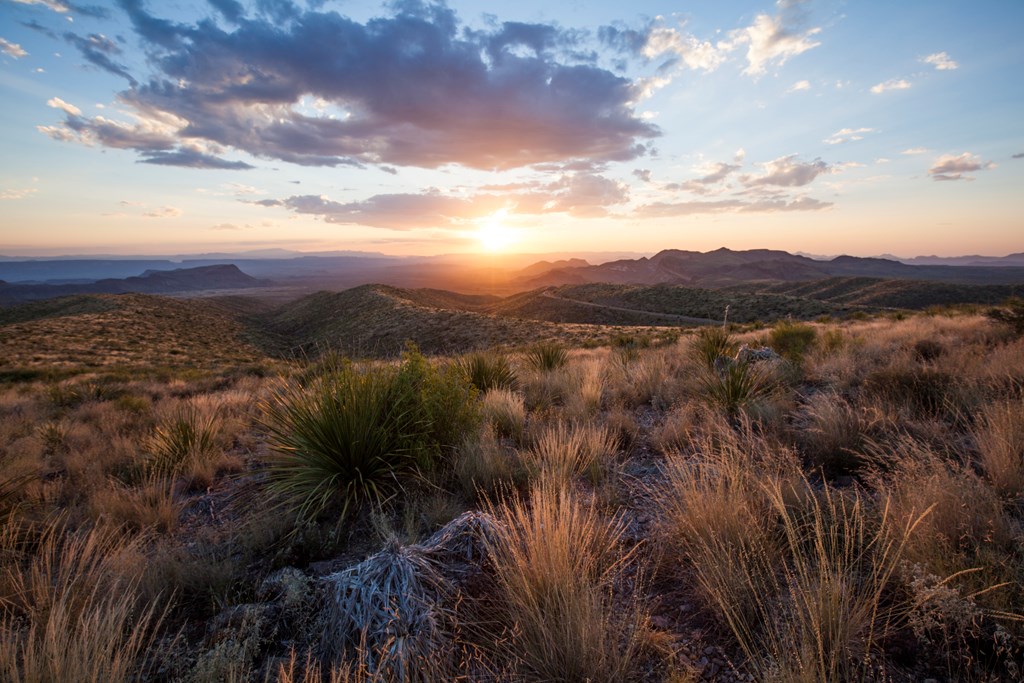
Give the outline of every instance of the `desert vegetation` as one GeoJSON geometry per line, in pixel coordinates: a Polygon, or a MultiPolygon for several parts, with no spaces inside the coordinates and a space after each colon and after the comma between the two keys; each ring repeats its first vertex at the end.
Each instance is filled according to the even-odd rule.
{"type": "MultiPolygon", "coordinates": [[[[1024,342],[1012,306],[993,316],[956,312],[661,331],[607,331],[603,344],[568,334],[496,348],[427,355],[411,344],[400,354],[359,360],[321,349],[268,358],[256,340],[237,345],[245,330],[219,316],[194,320],[211,336],[190,342],[183,311],[167,310],[181,338],[158,340],[160,321],[126,328],[133,336],[124,353],[86,346],[84,332],[66,337],[73,348],[59,365],[56,335],[4,365],[0,390],[0,669],[5,680],[44,681],[923,681],[1013,681],[1024,676],[1024,342]],[[748,358],[741,347],[777,352],[748,358]]],[[[73,302],[101,326],[125,325],[127,308],[155,305],[152,298],[132,297],[120,305],[73,302]]],[[[39,316],[54,329],[69,322],[48,309],[5,322],[6,344],[39,316]]]]}

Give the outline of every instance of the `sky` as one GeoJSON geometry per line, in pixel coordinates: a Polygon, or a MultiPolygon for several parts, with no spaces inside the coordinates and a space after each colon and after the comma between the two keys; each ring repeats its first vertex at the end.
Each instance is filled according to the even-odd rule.
{"type": "Polygon", "coordinates": [[[507,251],[539,253],[773,248],[827,255],[1000,255],[1024,251],[1024,6],[1016,0],[937,1],[823,0],[734,1],[517,0],[513,2],[305,0],[0,0],[0,254],[10,256],[73,254],[169,254],[273,249],[373,251],[399,255],[507,251]]]}

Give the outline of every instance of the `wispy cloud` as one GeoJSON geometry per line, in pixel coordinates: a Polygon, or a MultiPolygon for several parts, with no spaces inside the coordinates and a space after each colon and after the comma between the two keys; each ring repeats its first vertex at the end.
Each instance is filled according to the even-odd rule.
{"type": "Polygon", "coordinates": [[[80,5],[64,0],[10,0],[15,3],[25,5],[41,6],[60,14],[67,14],[73,12],[84,15],[99,18],[104,18],[109,16],[109,10],[104,7],[89,5],[80,5]]]}
{"type": "Polygon", "coordinates": [[[768,213],[798,211],[816,211],[830,208],[833,204],[808,197],[800,197],[795,199],[777,198],[764,198],[751,201],[740,199],[728,199],[704,201],[670,202],[657,202],[639,206],[632,215],[643,218],[661,218],[703,214],[732,213],[768,213]]]}
{"type": "Polygon", "coordinates": [[[865,127],[855,129],[849,128],[844,128],[834,133],[823,141],[827,144],[833,145],[853,141],[858,141],[863,139],[865,134],[875,132],[876,129],[865,127]]]}
{"type": "Polygon", "coordinates": [[[809,184],[820,175],[832,173],[833,169],[830,165],[820,159],[809,162],[805,162],[798,159],[797,155],[790,155],[760,164],[765,172],[757,176],[745,176],[742,180],[747,187],[771,186],[786,187],[801,187],[809,184]]]}
{"type": "Polygon", "coordinates": [[[912,148],[907,148],[900,152],[900,154],[910,156],[924,154],[930,151],[927,147],[914,147],[912,148]]]}
{"type": "Polygon", "coordinates": [[[179,208],[171,206],[163,206],[153,210],[145,212],[141,215],[148,218],[173,218],[181,216],[183,214],[183,210],[179,208]]]}
{"type": "Polygon", "coordinates": [[[18,188],[16,189],[10,189],[0,190],[0,200],[18,200],[23,199],[39,191],[35,188],[18,188]]]}
{"type": "Polygon", "coordinates": [[[54,97],[47,101],[47,105],[65,112],[66,113],[73,116],[78,116],[82,113],[79,108],[65,101],[58,97],[54,97]]]}
{"type": "Polygon", "coordinates": [[[934,53],[920,59],[922,63],[933,65],[936,70],[954,70],[959,67],[958,63],[951,58],[945,51],[934,53]]]}
{"type": "Polygon", "coordinates": [[[6,55],[15,59],[19,59],[28,55],[27,51],[22,48],[20,44],[14,43],[0,37],[0,50],[6,55]]]}
{"type": "Polygon", "coordinates": [[[136,79],[127,71],[126,67],[113,61],[112,56],[121,54],[121,50],[112,40],[101,34],[90,34],[84,37],[69,32],[64,34],[64,39],[76,47],[84,59],[101,69],[124,78],[133,86],[137,85],[136,79]]]}
{"type": "Polygon", "coordinates": [[[800,30],[789,9],[794,7],[799,3],[787,2],[779,2],[782,12],[775,16],[764,14],[758,15],[751,26],[729,33],[735,44],[746,44],[748,65],[744,71],[747,75],[757,76],[765,73],[768,65],[781,66],[790,58],[804,53],[820,45],[820,41],[812,39],[822,31],[817,27],[800,30]]]}
{"type": "Polygon", "coordinates": [[[787,93],[791,93],[795,92],[806,91],[811,89],[811,83],[807,80],[802,80],[796,82],[786,90],[787,93]]]}
{"type": "Polygon", "coordinates": [[[946,154],[937,158],[928,172],[934,181],[974,180],[974,176],[968,175],[978,171],[991,169],[997,166],[991,161],[984,161],[978,156],[968,152],[957,155],[946,154]]]}
{"type": "Polygon", "coordinates": [[[893,90],[903,90],[911,88],[912,84],[908,81],[904,79],[891,79],[889,80],[875,85],[870,88],[871,93],[878,94],[893,90]]]}

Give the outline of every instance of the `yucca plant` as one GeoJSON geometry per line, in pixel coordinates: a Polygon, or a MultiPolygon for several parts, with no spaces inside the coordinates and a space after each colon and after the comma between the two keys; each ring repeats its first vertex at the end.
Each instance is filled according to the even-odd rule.
{"type": "Polygon", "coordinates": [[[719,357],[732,356],[735,352],[735,345],[723,327],[703,327],[692,340],[691,347],[693,352],[701,363],[709,370],[714,369],[715,363],[719,357]]]}
{"type": "Polygon", "coordinates": [[[282,385],[263,406],[263,424],[267,430],[273,454],[269,462],[267,486],[283,505],[296,513],[300,523],[311,523],[333,508],[339,507],[342,520],[353,505],[369,502],[380,504],[399,487],[401,477],[416,469],[416,450],[426,429],[417,416],[415,397],[407,383],[397,382],[395,373],[387,368],[362,372],[346,367],[333,369],[312,379],[306,389],[290,384],[282,385]]]}
{"type": "Polygon", "coordinates": [[[540,371],[551,371],[563,367],[568,361],[568,353],[565,348],[553,342],[543,342],[532,347],[526,354],[527,360],[531,366],[540,371]]]}
{"type": "Polygon", "coordinates": [[[725,366],[721,371],[709,371],[701,378],[700,383],[709,402],[720,407],[730,416],[735,415],[743,408],[767,397],[776,389],[777,383],[769,370],[757,365],[744,362],[735,362],[725,366]]]}
{"type": "Polygon", "coordinates": [[[495,388],[506,389],[514,389],[518,383],[516,374],[507,356],[496,352],[477,352],[464,357],[459,362],[459,366],[472,384],[482,393],[495,388]]]}

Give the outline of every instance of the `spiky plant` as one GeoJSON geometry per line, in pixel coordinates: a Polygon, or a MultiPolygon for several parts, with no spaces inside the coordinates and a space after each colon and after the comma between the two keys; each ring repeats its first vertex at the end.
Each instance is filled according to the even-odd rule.
{"type": "Polygon", "coordinates": [[[149,449],[151,456],[149,463],[152,471],[159,474],[176,475],[215,456],[218,450],[218,421],[216,413],[206,414],[191,404],[183,404],[158,424],[150,438],[149,449]]]}
{"type": "Polygon", "coordinates": [[[723,327],[703,327],[691,341],[691,350],[703,366],[710,370],[714,368],[716,359],[723,356],[732,356],[735,352],[735,345],[723,327]]]}
{"type": "Polygon", "coordinates": [[[553,342],[543,342],[532,347],[526,354],[526,358],[530,365],[536,369],[545,372],[554,370],[563,367],[568,361],[568,353],[565,348],[558,344],[553,342]]]}
{"type": "Polygon", "coordinates": [[[408,384],[395,382],[395,373],[385,368],[363,372],[341,366],[314,378],[307,388],[285,383],[264,403],[262,421],[267,430],[273,454],[269,462],[267,487],[284,506],[294,511],[301,523],[312,522],[334,507],[339,508],[341,520],[352,506],[365,502],[380,503],[399,487],[401,476],[415,469],[416,446],[425,430],[415,411],[415,399],[408,384]]]}
{"type": "Polygon", "coordinates": [[[769,369],[760,364],[754,364],[743,362],[735,362],[727,365],[719,372],[707,371],[700,380],[705,396],[710,403],[720,407],[730,416],[735,415],[743,408],[766,398],[776,390],[777,382],[769,369]]]}
{"type": "Polygon", "coordinates": [[[463,357],[459,362],[459,366],[472,384],[481,392],[486,392],[491,389],[514,389],[518,383],[516,374],[507,356],[497,352],[476,352],[463,357]]]}

